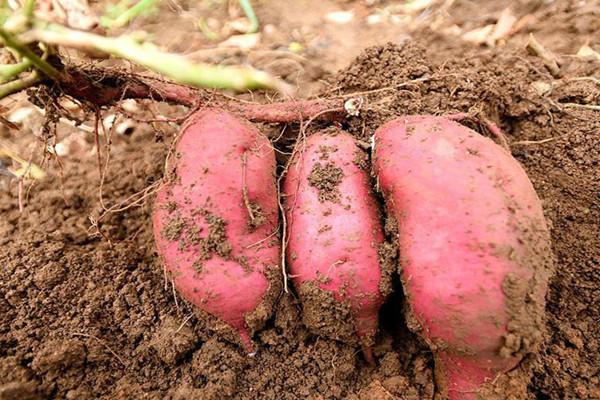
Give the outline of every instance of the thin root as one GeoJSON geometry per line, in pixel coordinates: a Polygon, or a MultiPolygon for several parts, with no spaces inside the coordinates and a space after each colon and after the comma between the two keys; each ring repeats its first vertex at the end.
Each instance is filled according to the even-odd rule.
{"type": "Polygon", "coordinates": [[[99,139],[99,122],[101,117],[100,114],[100,110],[96,108],[95,115],[95,116],[94,139],[95,143],[97,159],[97,164],[100,178],[101,177],[103,176],[102,166],[102,162],[100,146],[99,139]]]}
{"type": "Polygon", "coordinates": [[[553,141],[557,139],[557,137],[551,137],[553,138],[548,138],[536,141],[524,140],[526,141],[520,141],[512,143],[514,145],[531,145],[542,144],[547,143],[553,141]]]}
{"type": "Polygon", "coordinates": [[[278,206],[281,214],[282,222],[282,237],[281,256],[280,254],[281,262],[281,267],[283,279],[284,292],[289,294],[288,284],[288,280],[286,264],[286,255],[287,233],[287,219],[284,206],[282,202],[281,189],[281,183],[282,177],[287,169],[287,165],[286,168],[279,177],[277,181],[277,196],[278,206]]]}
{"type": "Polygon", "coordinates": [[[563,107],[568,108],[572,108],[587,109],[595,111],[600,111],[600,105],[581,104],[575,103],[560,103],[563,107]]]}
{"type": "Polygon", "coordinates": [[[478,118],[465,113],[460,112],[443,116],[453,121],[460,122],[466,120],[474,120],[482,125],[499,141],[501,146],[505,149],[510,152],[510,146],[505,136],[500,129],[495,123],[488,119],[484,117],[478,118]]]}
{"type": "Polygon", "coordinates": [[[251,204],[250,203],[248,195],[248,191],[246,183],[246,172],[247,158],[247,154],[245,151],[242,155],[242,194],[244,203],[249,215],[251,223],[253,224],[255,219],[254,213],[253,213],[251,204]]]}
{"type": "Polygon", "coordinates": [[[95,336],[89,334],[74,332],[71,333],[72,336],[79,336],[93,339],[95,340],[109,351],[124,367],[127,367],[127,365],[119,355],[109,346],[102,340],[95,336]]]}
{"type": "Polygon", "coordinates": [[[23,188],[24,182],[23,184],[23,179],[19,179],[18,182],[18,201],[19,213],[22,213],[24,209],[23,200],[23,188]]]}
{"type": "Polygon", "coordinates": [[[171,279],[171,283],[174,300],[175,304],[178,314],[180,313],[179,303],[178,302],[177,295],[174,283],[172,277],[171,279]]]}
{"type": "Polygon", "coordinates": [[[174,333],[176,334],[181,331],[187,322],[192,318],[194,314],[192,313],[186,317],[179,327],[174,333]]]}

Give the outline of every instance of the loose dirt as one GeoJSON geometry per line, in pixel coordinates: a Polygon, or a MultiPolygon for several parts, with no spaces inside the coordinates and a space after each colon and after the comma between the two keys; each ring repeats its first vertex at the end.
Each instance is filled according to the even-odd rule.
{"type": "Polygon", "coordinates": [[[325,163],[327,164],[315,163],[308,177],[309,184],[317,189],[319,194],[318,198],[320,202],[330,201],[339,203],[341,194],[338,187],[344,176],[342,169],[331,162],[325,163]]]}
{"type": "MultiPolygon", "coordinates": [[[[368,367],[357,347],[310,334],[302,322],[301,307],[294,293],[282,294],[266,327],[255,336],[258,352],[252,358],[214,332],[175,292],[155,252],[150,218],[151,202],[147,201],[106,216],[90,229],[90,219],[102,214],[98,199],[99,177],[91,140],[86,139],[88,151],[79,159],[45,165],[53,173],[29,190],[24,213],[18,213],[16,184],[0,194],[0,399],[109,399],[126,398],[177,399],[434,399],[433,357],[425,344],[407,328],[402,290],[397,276],[392,276],[394,291],[380,313],[380,330],[373,348],[378,367],[368,367]]],[[[360,115],[343,121],[342,127],[367,143],[375,128],[398,115],[466,113],[489,118],[499,125],[507,137],[512,154],[522,163],[542,200],[551,235],[556,268],[547,296],[545,341],[538,355],[528,356],[520,368],[504,378],[510,390],[494,394],[499,399],[600,399],[600,295],[600,120],[598,111],[563,104],[599,104],[600,92],[598,81],[574,79],[600,75],[600,61],[564,57],[561,80],[552,78],[539,59],[527,54],[522,46],[527,34],[519,32],[507,46],[488,49],[468,44],[422,27],[387,44],[367,49],[338,74],[328,76],[325,96],[361,92],[365,100],[360,115]],[[548,83],[552,90],[540,96],[534,82],[548,83]]],[[[143,123],[129,136],[115,136],[103,191],[109,206],[147,188],[162,178],[164,162],[177,128],[163,123],[158,131],[143,123]]],[[[559,53],[574,53],[589,34],[596,49],[600,36],[597,10],[578,7],[575,2],[559,1],[547,6],[518,2],[514,12],[531,13],[537,18],[527,27],[559,53]]],[[[458,0],[451,11],[454,24],[480,23],[502,7],[501,1],[476,5],[458,0]]],[[[277,148],[290,150],[298,127],[288,127],[277,148]]],[[[256,10],[261,20],[276,23],[270,8],[262,6],[256,10]]],[[[323,71],[302,78],[322,88],[323,71]]],[[[14,139],[25,149],[37,146],[24,134],[14,139]]],[[[382,250],[382,257],[390,262],[397,256],[394,246],[382,250]]],[[[335,65],[329,42],[324,65],[335,65]]],[[[339,57],[348,57],[347,48],[341,47],[339,57]]],[[[267,126],[266,130],[281,131],[281,126],[267,126]]],[[[353,41],[354,55],[362,47],[353,41]]],[[[486,134],[474,121],[471,127],[486,134]]],[[[274,9],[284,8],[284,2],[278,2],[274,9]]],[[[170,113],[164,106],[151,106],[170,113]]]]}

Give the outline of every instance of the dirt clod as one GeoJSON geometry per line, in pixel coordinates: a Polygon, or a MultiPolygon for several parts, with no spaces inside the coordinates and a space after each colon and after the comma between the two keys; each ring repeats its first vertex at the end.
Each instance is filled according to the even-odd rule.
{"type": "Polygon", "coordinates": [[[169,366],[173,366],[185,356],[192,351],[198,342],[198,338],[192,328],[175,318],[168,316],[162,323],[152,339],[150,345],[156,352],[161,360],[169,366]]]}
{"type": "Polygon", "coordinates": [[[252,217],[248,219],[248,228],[253,231],[262,225],[267,222],[267,218],[259,204],[251,202],[250,201],[249,205],[252,217]]]}
{"type": "Polygon", "coordinates": [[[357,339],[354,326],[354,322],[349,305],[343,302],[337,301],[330,292],[323,290],[318,287],[318,283],[312,282],[304,282],[299,290],[299,294],[302,299],[303,308],[302,313],[303,322],[313,332],[321,335],[348,343],[356,343],[357,339]]]}
{"type": "Polygon", "coordinates": [[[331,162],[324,163],[326,164],[319,163],[315,163],[308,177],[309,184],[317,189],[319,194],[318,198],[320,202],[324,202],[328,201],[335,202],[339,202],[341,194],[338,187],[343,178],[344,174],[342,169],[331,162]]]}

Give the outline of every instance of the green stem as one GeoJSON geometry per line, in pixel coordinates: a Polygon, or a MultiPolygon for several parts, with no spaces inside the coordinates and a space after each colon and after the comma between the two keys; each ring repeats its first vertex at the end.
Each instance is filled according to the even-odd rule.
{"type": "Polygon", "coordinates": [[[27,19],[30,20],[33,16],[35,5],[35,0],[25,0],[23,7],[23,12],[27,19]]]}
{"type": "Polygon", "coordinates": [[[211,30],[206,21],[202,16],[198,20],[197,26],[204,36],[209,40],[214,41],[218,39],[219,37],[215,32],[211,30]]]}
{"type": "Polygon", "coordinates": [[[41,79],[37,71],[32,71],[29,75],[25,77],[20,79],[14,80],[5,84],[0,85],[0,99],[28,88],[34,85],[41,80],[41,79]]]}
{"type": "Polygon", "coordinates": [[[49,77],[53,79],[58,80],[61,76],[60,72],[43,60],[38,56],[30,49],[15,39],[8,33],[1,28],[0,29],[0,37],[6,46],[11,48],[18,52],[22,57],[26,58],[39,70],[49,77]]]}
{"type": "Polygon", "coordinates": [[[264,88],[273,88],[288,94],[292,91],[290,87],[282,81],[264,72],[247,67],[216,66],[208,64],[194,63],[183,57],[175,54],[163,52],[153,45],[141,43],[128,36],[113,37],[109,38],[86,32],[71,29],[55,24],[38,23],[34,24],[35,28],[27,33],[27,38],[31,40],[78,49],[84,51],[100,51],[121,58],[126,59],[182,83],[198,87],[242,90],[264,88]]]}
{"type": "Polygon", "coordinates": [[[27,70],[32,64],[28,59],[24,59],[21,63],[4,65],[0,64],[0,83],[3,83],[13,79],[23,72],[27,70]]]}
{"type": "Polygon", "coordinates": [[[259,22],[257,17],[249,0],[239,0],[239,3],[243,10],[251,25],[250,26],[247,33],[253,33],[257,31],[259,27],[259,22]]]}
{"type": "Polygon", "coordinates": [[[140,0],[140,1],[114,19],[108,18],[109,17],[102,18],[102,23],[104,27],[109,28],[117,28],[122,27],[126,25],[132,20],[139,15],[148,10],[158,1],[156,0],[140,0]]]}

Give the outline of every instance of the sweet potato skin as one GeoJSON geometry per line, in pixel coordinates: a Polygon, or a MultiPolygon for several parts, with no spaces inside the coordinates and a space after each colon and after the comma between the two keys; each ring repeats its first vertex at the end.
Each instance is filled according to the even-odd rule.
{"type": "Polygon", "coordinates": [[[552,263],[548,233],[540,201],[524,170],[510,154],[492,141],[457,123],[441,117],[423,116],[409,116],[399,118],[380,127],[375,134],[374,172],[384,196],[388,211],[397,221],[399,230],[400,264],[399,269],[411,311],[410,320],[432,347],[436,361],[436,383],[444,399],[474,399],[482,393],[484,383],[492,381],[501,373],[515,367],[525,353],[532,351],[540,341],[543,329],[544,299],[552,263]]]}
{"type": "Polygon", "coordinates": [[[345,341],[356,341],[357,335],[363,347],[367,360],[372,361],[370,343],[377,329],[379,309],[384,299],[381,289],[382,283],[382,272],[379,265],[378,250],[383,240],[380,216],[371,188],[368,171],[361,169],[365,154],[350,135],[340,130],[330,130],[310,135],[291,160],[283,187],[285,198],[288,234],[287,255],[290,275],[303,303],[305,324],[314,332],[345,341]],[[336,321],[331,309],[338,306],[311,292],[311,287],[332,295],[333,301],[347,306],[350,315],[346,321],[336,321]],[[312,313],[327,317],[312,318],[312,313]],[[348,329],[341,327],[345,323],[348,329]]]}
{"type": "Polygon", "coordinates": [[[171,272],[176,290],[186,299],[202,310],[218,318],[236,330],[247,349],[252,350],[250,335],[268,318],[271,310],[271,300],[279,289],[280,275],[279,268],[280,242],[276,232],[278,225],[278,207],[275,180],[275,156],[269,141],[255,127],[222,110],[205,109],[192,116],[183,128],[175,153],[176,172],[173,180],[161,188],[156,198],[153,216],[154,232],[157,248],[167,270],[171,272]]]}

